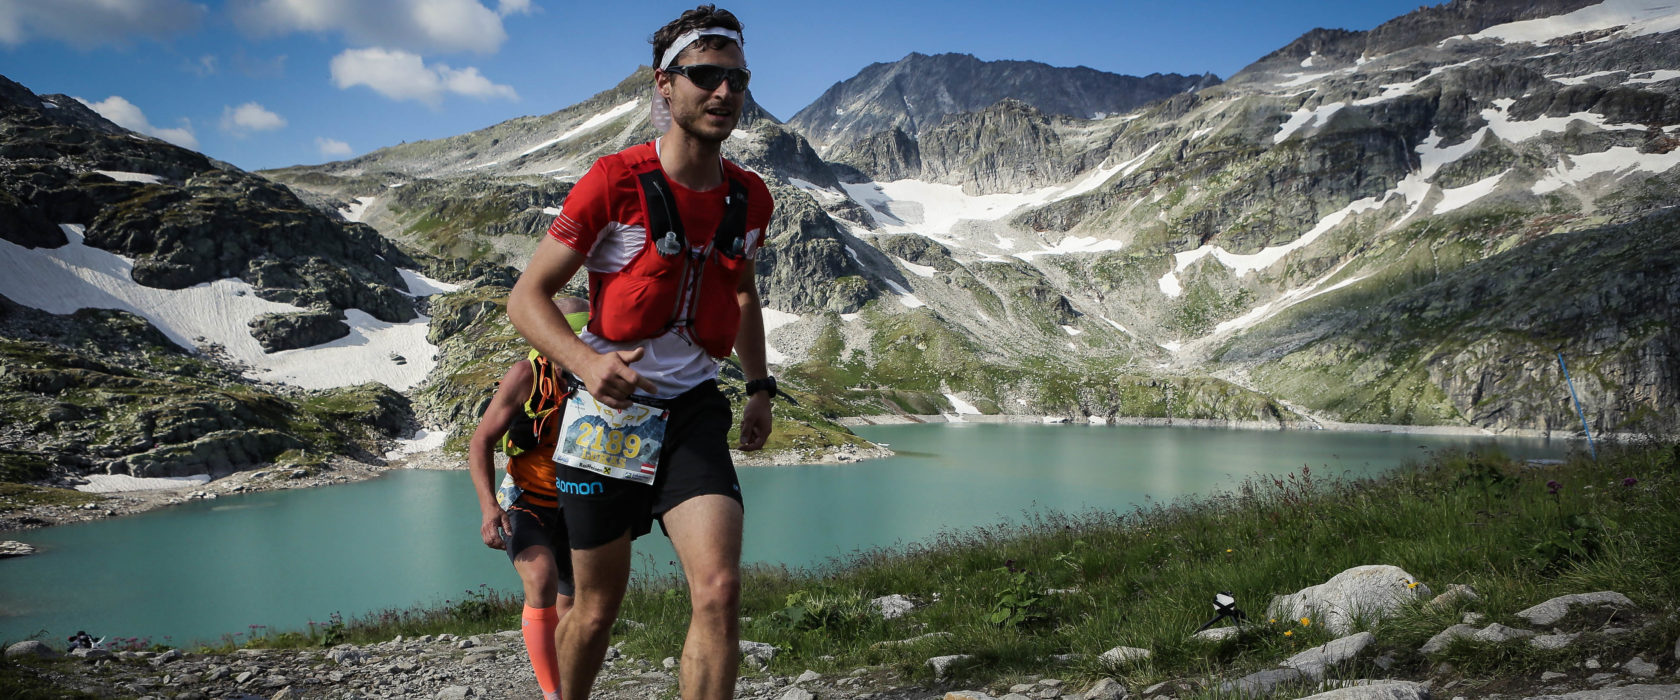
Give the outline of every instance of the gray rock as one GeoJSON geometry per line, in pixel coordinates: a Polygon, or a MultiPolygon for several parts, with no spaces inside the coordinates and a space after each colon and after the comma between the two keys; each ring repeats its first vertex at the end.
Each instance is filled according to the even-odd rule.
{"type": "Polygon", "coordinates": [[[333,648],[326,653],[326,658],[340,665],[357,664],[364,660],[365,654],[359,649],[351,645],[340,645],[333,648]]]}
{"type": "Polygon", "coordinates": [[[48,645],[37,640],[27,640],[9,645],[4,652],[5,658],[31,657],[45,659],[57,658],[60,654],[48,645]]]}
{"type": "Polygon", "coordinates": [[[936,678],[943,679],[947,678],[956,670],[962,666],[974,660],[974,656],[958,654],[960,655],[948,655],[929,658],[925,664],[932,669],[936,678]]]}
{"type": "Polygon", "coordinates": [[[1236,627],[1219,627],[1203,630],[1192,635],[1193,639],[1209,642],[1216,642],[1237,637],[1240,633],[1240,629],[1236,627]]]}
{"type": "Polygon", "coordinates": [[[1596,670],[1603,667],[1597,658],[1590,658],[1583,663],[1583,667],[1589,670],[1596,670]]]}
{"type": "Polygon", "coordinates": [[[477,646],[473,640],[469,639],[464,639],[456,643],[456,649],[469,649],[477,646]]]}
{"type": "Polygon", "coordinates": [[[1569,676],[1567,674],[1553,671],[1546,671],[1541,674],[1540,679],[1543,682],[1549,683],[1565,679],[1569,676]]]}
{"type": "Polygon", "coordinates": [[[949,632],[933,632],[902,640],[889,640],[875,643],[871,645],[871,648],[883,648],[916,644],[921,642],[946,638],[953,635],[949,632]]]}
{"type": "Polygon", "coordinates": [[[1024,694],[1029,692],[1036,688],[1036,684],[1030,683],[1022,683],[1011,686],[1009,693],[1020,694],[1024,694]]]}
{"type": "Polygon", "coordinates": [[[271,696],[269,700],[299,700],[303,697],[302,693],[289,686],[287,686],[278,691],[271,696]]]}
{"type": "Polygon", "coordinates": [[[1410,682],[1384,682],[1362,682],[1358,685],[1352,685],[1309,696],[1307,700],[1430,700],[1431,695],[1425,684],[1410,682]]]}
{"type": "Polygon", "coordinates": [[[819,680],[823,677],[820,673],[808,669],[800,674],[794,681],[795,684],[802,684],[812,682],[819,680]]]}
{"type": "Polygon", "coordinates": [[[1417,579],[1399,567],[1383,565],[1353,567],[1338,574],[1325,583],[1303,589],[1295,593],[1275,598],[1268,607],[1267,616],[1282,619],[1310,617],[1334,634],[1343,635],[1350,633],[1356,618],[1377,618],[1389,616],[1407,602],[1430,595],[1427,585],[1408,586],[1417,579]]]}
{"type": "Polygon", "coordinates": [[[777,648],[769,644],[745,640],[740,640],[737,645],[743,660],[761,670],[766,667],[778,652],[777,648]]]}
{"type": "Polygon", "coordinates": [[[463,686],[449,686],[440,690],[434,697],[438,700],[462,700],[476,695],[471,687],[463,686]]]}
{"type": "Polygon", "coordinates": [[[1471,638],[1478,630],[1470,625],[1458,624],[1450,627],[1435,635],[1420,648],[1420,652],[1426,654],[1438,653],[1443,650],[1454,640],[1460,638],[1471,638]]]}
{"type": "Polygon", "coordinates": [[[245,671],[238,674],[234,679],[236,683],[242,685],[255,678],[257,674],[251,671],[245,671]]]}
{"type": "Polygon", "coordinates": [[[982,691],[972,690],[962,690],[947,692],[942,700],[993,700],[988,694],[982,691]]]}
{"type": "Polygon", "coordinates": [[[1150,658],[1152,654],[1151,650],[1133,647],[1119,646],[1106,651],[1098,659],[1107,665],[1116,665],[1150,658]]]}
{"type": "Polygon", "coordinates": [[[113,655],[110,651],[103,649],[76,648],[68,653],[73,657],[80,658],[90,662],[98,660],[111,658],[113,655]]]}
{"type": "Polygon", "coordinates": [[[1234,681],[1226,681],[1220,685],[1220,692],[1242,695],[1267,695],[1273,692],[1276,687],[1283,684],[1302,680],[1307,677],[1301,671],[1290,668],[1278,668],[1258,672],[1234,681]]]}
{"type": "Polygon", "coordinates": [[[889,620],[898,618],[912,611],[916,607],[914,602],[907,597],[899,594],[892,594],[871,600],[870,605],[885,619],[889,620]]]}
{"type": "Polygon", "coordinates": [[[1596,606],[1607,605],[1625,609],[1634,607],[1634,603],[1624,595],[1616,592],[1605,591],[1601,592],[1560,596],[1518,612],[1517,616],[1521,617],[1538,626],[1545,626],[1553,624],[1565,617],[1574,608],[1580,606],[1596,606]]]}
{"type": "Polygon", "coordinates": [[[778,700],[814,700],[815,696],[811,691],[798,687],[793,687],[788,689],[780,695],[778,700]]]}
{"type": "Polygon", "coordinates": [[[1482,613],[1472,612],[1468,612],[1463,615],[1462,622],[1465,624],[1475,625],[1480,623],[1486,619],[1486,615],[1482,613]]]}
{"type": "Polygon", "coordinates": [[[8,540],[0,543],[0,559],[25,556],[33,554],[37,551],[33,546],[22,542],[8,540]]]}
{"type": "Polygon", "coordinates": [[[1536,633],[1532,631],[1508,627],[1498,623],[1493,623],[1472,635],[1472,639],[1482,642],[1499,643],[1513,640],[1535,637],[1536,633]]]}
{"type": "Polygon", "coordinates": [[[1652,678],[1656,676],[1660,668],[1654,664],[1645,661],[1640,657],[1636,656],[1621,666],[1622,670],[1629,675],[1639,678],[1652,678]]]}
{"type": "Polygon", "coordinates": [[[1680,685],[1630,685],[1616,688],[1578,691],[1560,695],[1537,696],[1526,700],[1680,700],[1680,685]]]}
{"type": "Polygon", "coordinates": [[[1101,679],[1080,697],[1084,700],[1123,700],[1129,695],[1126,687],[1113,679],[1105,677],[1101,679]]]}
{"type": "Polygon", "coordinates": [[[1431,600],[1426,606],[1431,609],[1446,608],[1464,602],[1473,602],[1481,599],[1470,586],[1462,584],[1450,584],[1448,589],[1431,600]]]}
{"type": "Polygon", "coordinates": [[[1579,635],[1574,633],[1539,635],[1529,639],[1529,644],[1537,648],[1548,650],[1556,650],[1572,644],[1579,635]]]}
{"type": "Polygon", "coordinates": [[[671,670],[676,669],[678,665],[677,659],[674,657],[666,657],[661,662],[662,669],[671,670]]]}
{"type": "Polygon", "coordinates": [[[1375,636],[1369,632],[1362,632],[1357,634],[1335,640],[1322,646],[1301,652],[1282,662],[1282,666],[1298,670],[1314,680],[1322,680],[1330,668],[1339,666],[1356,657],[1375,641],[1375,636]]]}
{"type": "Polygon", "coordinates": [[[1617,678],[1619,674],[1612,672],[1600,672],[1592,675],[1588,677],[1587,682],[1593,685],[1603,685],[1612,682],[1617,678]]]}
{"type": "Polygon", "coordinates": [[[181,659],[183,654],[177,649],[169,649],[152,658],[151,661],[154,665],[160,665],[181,659]]]}

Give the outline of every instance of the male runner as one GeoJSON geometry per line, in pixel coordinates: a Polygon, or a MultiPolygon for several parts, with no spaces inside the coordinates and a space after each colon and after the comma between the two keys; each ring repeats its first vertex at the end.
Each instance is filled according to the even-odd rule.
{"type": "Polygon", "coordinates": [[[664,26],[652,37],[655,77],[652,116],[661,138],[600,159],[576,185],[509,297],[509,318],[539,352],[562,361],[588,389],[570,402],[557,456],[562,511],[568,528],[576,580],[574,608],[561,625],[560,653],[563,696],[568,700],[586,699],[605,653],[631,569],[631,542],[658,518],[679,557],[691,593],[692,617],[682,654],[681,687],[685,700],[726,700],[733,695],[738,659],[739,566],[743,504],[726,442],[732,410],[716,386],[717,360],[736,352],[749,383],[740,428],[740,450],[758,450],[771,432],[770,399],[776,388],[766,369],[762,319],[752,264],[773,208],[767,188],[757,176],[721,158],[721,145],[734,129],[743,107],[748,79],[738,19],[707,4],[664,26]],[[588,269],[592,317],[585,332],[574,335],[548,300],[582,267],[588,269]]]}
{"type": "MultiPolygon", "coordinates": [[[[560,406],[565,388],[559,381],[559,367],[550,367],[544,358],[534,357],[515,363],[506,371],[469,444],[469,469],[482,512],[481,537],[488,547],[505,550],[522,580],[524,591],[522,630],[533,669],[546,700],[560,698],[557,653],[558,624],[572,607],[573,577],[565,526],[558,509],[555,466],[551,460],[562,414],[560,406]],[[512,448],[507,467],[508,481],[499,489],[494,486],[494,451],[500,447],[505,435],[519,447],[512,448]],[[531,416],[528,412],[551,410],[546,416],[531,416]]],[[[588,320],[588,303],[575,297],[556,298],[554,305],[577,328],[588,320]]]]}

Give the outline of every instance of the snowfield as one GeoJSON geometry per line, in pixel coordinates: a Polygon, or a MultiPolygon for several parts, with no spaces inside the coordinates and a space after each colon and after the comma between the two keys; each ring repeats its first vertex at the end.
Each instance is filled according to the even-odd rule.
{"type": "MultiPolygon", "coordinates": [[[[355,308],[345,312],[349,336],[308,348],[266,354],[249,331],[248,322],[263,314],[298,312],[306,309],[258,298],[249,284],[238,279],[223,279],[178,290],[157,289],[132,281],[133,260],[85,245],[82,225],[62,225],[70,244],[54,249],[29,249],[0,239],[0,293],[20,304],[62,316],[84,308],[120,309],[144,317],[180,347],[201,350],[218,345],[254,379],[287,383],[312,390],[379,382],[399,391],[416,387],[434,367],[436,347],[426,341],[429,318],[423,316],[399,325],[380,321],[355,308]]],[[[421,296],[450,290],[454,286],[428,279],[415,271],[402,272],[411,294],[421,296]]]]}

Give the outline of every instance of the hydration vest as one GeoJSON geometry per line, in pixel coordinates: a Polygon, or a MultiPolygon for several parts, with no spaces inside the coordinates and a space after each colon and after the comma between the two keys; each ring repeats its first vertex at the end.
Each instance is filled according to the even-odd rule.
{"type": "Polygon", "coordinates": [[[560,406],[571,392],[565,379],[556,372],[548,359],[533,348],[528,354],[527,360],[532,370],[532,386],[521,413],[515,415],[507,430],[501,437],[498,444],[501,451],[510,457],[517,457],[537,448],[544,441],[545,433],[557,430],[560,406]]]}
{"type": "Polygon", "coordinates": [[[726,186],[725,209],[717,230],[700,246],[691,245],[671,185],[662,172],[656,149],[648,144],[618,154],[637,186],[646,231],[644,245],[619,272],[590,272],[591,333],[611,342],[636,342],[674,331],[716,359],[731,354],[740,320],[736,291],[742,274],[750,262],[746,227],[749,174],[724,160],[726,186]]]}

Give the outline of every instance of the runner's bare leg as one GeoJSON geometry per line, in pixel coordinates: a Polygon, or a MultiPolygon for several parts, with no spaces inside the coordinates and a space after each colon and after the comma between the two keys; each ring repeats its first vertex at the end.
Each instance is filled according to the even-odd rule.
{"type": "Polygon", "coordinates": [[[665,514],[663,520],[690,586],[692,617],[682,653],[680,693],[684,700],[728,700],[733,697],[739,661],[740,562],[742,534],[742,508],[738,502],[724,495],[710,494],[684,501],[665,514]]]}
{"type": "Polygon", "coordinates": [[[575,588],[572,610],[563,618],[557,630],[562,696],[565,700],[583,700],[589,697],[593,682],[599,672],[610,641],[610,633],[625,594],[631,566],[631,540],[628,532],[617,539],[593,549],[572,551],[575,588]]]}

